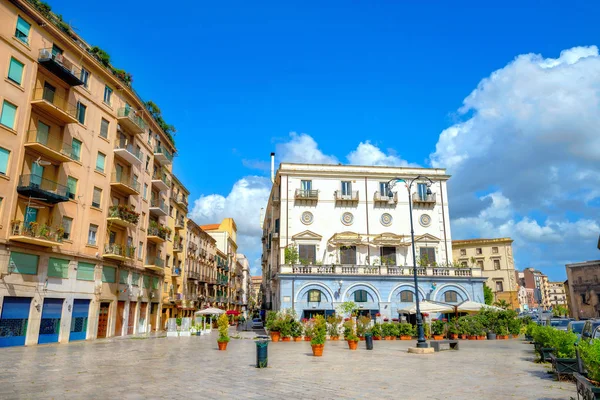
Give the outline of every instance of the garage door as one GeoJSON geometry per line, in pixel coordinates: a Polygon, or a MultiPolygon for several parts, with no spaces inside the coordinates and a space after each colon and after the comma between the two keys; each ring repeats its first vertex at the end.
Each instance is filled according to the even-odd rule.
{"type": "Polygon", "coordinates": [[[38,341],[38,344],[58,342],[63,301],[63,299],[58,299],[46,298],[44,301],[38,341]]]}
{"type": "Polygon", "coordinates": [[[32,298],[26,297],[4,297],[2,312],[0,316],[0,347],[17,346],[21,346],[25,344],[26,333],[27,329],[30,306],[32,298]]]}
{"type": "Polygon", "coordinates": [[[84,340],[86,339],[87,326],[88,322],[90,300],[78,299],[74,300],[69,341],[84,340]]]}

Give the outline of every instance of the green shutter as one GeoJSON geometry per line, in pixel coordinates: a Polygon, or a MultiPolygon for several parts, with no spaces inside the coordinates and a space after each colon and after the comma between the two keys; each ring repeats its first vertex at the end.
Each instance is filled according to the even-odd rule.
{"type": "Polygon", "coordinates": [[[23,274],[27,274],[36,275],[39,258],[39,256],[30,254],[15,252],[14,251],[10,253],[10,258],[9,267],[11,267],[13,272],[23,274]]]}
{"type": "Polygon", "coordinates": [[[97,156],[96,169],[103,172],[104,171],[105,163],[105,155],[99,152],[97,156]]]}
{"type": "Polygon", "coordinates": [[[150,288],[150,276],[144,275],[143,278],[143,287],[146,288],[150,288]]]}
{"type": "Polygon", "coordinates": [[[22,41],[26,43],[28,43],[28,38],[31,25],[26,21],[19,16],[17,21],[17,25],[16,28],[19,32],[18,38],[22,41]]]}
{"type": "Polygon", "coordinates": [[[67,186],[70,194],[72,194],[74,195],[69,197],[74,198],[75,198],[77,185],[77,179],[73,178],[74,177],[69,176],[67,180],[67,186]]]}
{"type": "Polygon", "coordinates": [[[139,286],[139,273],[135,272],[133,272],[132,275],[132,285],[135,286],[139,286]]]}
{"type": "Polygon", "coordinates": [[[5,175],[6,175],[8,164],[8,162],[10,151],[7,150],[3,148],[0,148],[0,174],[5,175]]]}
{"type": "Polygon", "coordinates": [[[48,265],[48,276],[51,277],[68,278],[69,260],[56,258],[50,258],[48,265]]]}
{"type": "Polygon", "coordinates": [[[8,78],[18,84],[21,85],[24,66],[24,64],[13,58],[11,58],[9,67],[8,78]]]}
{"type": "Polygon", "coordinates": [[[90,263],[82,262],[78,262],[76,279],[79,280],[93,281],[94,279],[94,275],[95,265],[90,263]]]}
{"type": "Polygon", "coordinates": [[[119,283],[123,284],[127,284],[128,282],[129,271],[125,270],[121,270],[119,274],[119,283]]]}
{"type": "Polygon", "coordinates": [[[76,139],[72,139],[72,142],[71,147],[72,145],[71,158],[74,160],[78,161],[80,160],[81,148],[82,142],[76,139]]]}
{"type": "Polygon", "coordinates": [[[112,267],[103,266],[102,271],[102,281],[108,283],[115,283],[116,281],[116,268],[112,267]]]}
{"type": "Polygon", "coordinates": [[[159,281],[158,277],[153,277],[152,280],[152,289],[156,289],[155,290],[159,288],[159,281]]]}
{"type": "Polygon", "coordinates": [[[2,110],[0,116],[0,124],[1,124],[11,129],[14,129],[14,125],[15,121],[17,107],[14,105],[6,101],[3,102],[2,110]]]}

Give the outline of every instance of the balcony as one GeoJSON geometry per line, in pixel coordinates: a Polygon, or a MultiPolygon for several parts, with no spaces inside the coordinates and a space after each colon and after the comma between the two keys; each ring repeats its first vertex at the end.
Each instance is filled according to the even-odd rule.
{"type": "Polygon", "coordinates": [[[176,218],[175,223],[175,229],[184,229],[185,227],[185,222],[183,217],[178,217],[180,218],[176,218]]]}
{"type": "Polygon", "coordinates": [[[173,246],[173,253],[179,253],[183,251],[183,245],[182,241],[179,241],[178,244],[176,240],[176,242],[173,246]]]}
{"type": "Polygon", "coordinates": [[[137,112],[132,109],[128,107],[118,108],[117,117],[118,123],[129,131],[135,134],[143,134],[147,126],[143,120],[140,116],[138,116],[137,112]]]}
{"type": "Polygon", "coordinates": [[[168,164],[172,162],[173,156],[164,146],[156,146],[154,150],[154,157],[159,163],[163,165],[168,164]]]}
{"type": "Polygon", "coordinates": [[[36,198],[50,204],[54,204],[69,201],[68,192],[68,187],[42,177],[38,175],[30,175],[20,175],[19,182],[17,188],[17,192],[22,195],[28,197],[36,198]]]}
{"type": "Polygon", "coordinates": [[[64,124],[77,123],[77,115],[76,106],[54,92],[46,88],[38,87],[34,89],[31,103],[32,107],[49,115],[64,125],[64,124]]]}
{"type": "Polygon", "coordinates": [[[173,268],[171,275],[177,277],[181,276],[181,269],[179,268],[173,268]]]}
{"type": "Polygon", "coordinates": [[[164,269],[164,260],[161,258],[157,256],[147,256],[146,259],[145,264],[145,268],[156,271],[163,271],[164,269]]]}
{"type": "Polygon", "coordinates": [[[162,191],[169,190],[171,186],[171,181],[164,172],[158,170],[153,173],[151,183],[160,191],[162,191]]]}
{"type": "Polygon", "coordinates": [[[295,199],[297,200],[318,201],[319,194],[319,190],[310,190],[296,189],[295,194],[295,199]]]}
{"type": "Polygon", "coordinates": [[[72,151],[71,145],[63,142],[60,136],[37,130],[32,130],[28,132],[26,143],[23,145],[28,149],[30,149],[42,155],[43,157],[55,162],[60,163],[72,161],[71,157],[72,151]]]}
{"type": "Polygon", "coordinates": [[[129,261],[135,258],[135,247],[131,246],[116,244],[112,244],[106,244],[104,248],[104,252],[102,256],[105,259],[120,261],[129,261]]]}
{"type": "Polygon", "coordinates": [[[151,214],[158,216],[167,216],[168,214],[168,209],[163,199],[158,199],[155,198],[151,199],[149,210],[151,214]]]}
{"type": "Polygon", "coordinates": [[[427,195],[428,194],[422,195],[418,193],[413,193],[412,196],[412,200],[413,204],[418,205],[431,206],[436,204],[436,195],[435,193],[427,195]]]}
{"type": "Polygon", "coordinates": [[[188,279],[193,280],[199,280],[200,278],[200,276],[198,272],[194,271],[190,271],[188,274],[188,279]]]}
{"type": "Polygon", "coordinates": [[[176,194],[172,193],[171,198],[174,202],[180,206],[187,208],[188,204],[187,198],[182,193],[176,194]]]}
{"type": "Polygon", "coordinates": [[[334,193],[334,197],[336,204],[340,204],[353,205],[357,204],[359,200],[359,191],[343,192],[340,190],[336,190],[334,193]]]}
{"type": "Polygon", "coordinates": [[[131,209],[130,207],[121,205],[111,206],[110,205],[107,220],[110,224],[119,226],[125,228],[135,228],[138,223],[140,214],[131,209]]]}
{"type": "Polygon", "coordinates": [[[142,161],[141,160],[142,157],[139,149],[134,148],[133,144],[124,139],[119,139],[115,141],[114,154],[118,156],[132,165],[141,165],[142,161]]]}
{"type": "Polygon", "coordinates": [[[25,223],[20,221],[13,221],[11,224],[11,233],[8,240],[45,247],[61,246],[63,238],[64,230],[61,228],[50,227],[44,224],[39,224],[36,222],[25,223]]]}
{"type": "Polygon", "coordinates": [[[396,193],[387,194],[383,194],[378,191],[377,190],[374,194],[374,198],[373,199],[374,203],[393,205],[397,204],[398,202],[398,194],[396,193]]]}
{"type": "Polygon", "coordinates": [[[111,177],[111,188],[119,191],[124,194],[129,195],[139,195],[140,189],[140,183],[135,180],[127,175],[126,174],[114,172],[111,177]]]}
{"type": "Polygon", "coordinates": [[[156,224],[151,222],[147,232],[147,240],[154,243],[160,244],[165,242],[168,238],[170,234],[170,229],[164,225],[156,224]]]}
{"type": "MultiPolygon", "coordinates": [[[[327,275],[333,276],[338,275],[381,276],[395,276],[411,278],[413,275],[413,267],[354,265],[292,265],[286,264],[280,266],[279,274],[284,275],[288,274],[303,275],[316,275],[320,276],[327,275]]],[[[417,275],[435,277],[440,276],[452,278],[477,277],[482,277],[482,273],[480,268],[442,267],[417,267],[417,275]]]]}
{"type": "Polygon", "coordinates": [[[45,67],[45,68],[70,86],[77,86],[85,84],[80,78],[81,76],[81,69],[76,66],[61,53],[53,53],[52,48],[44,48],[39,51],[38,60],[39,64],[45,67]]]}

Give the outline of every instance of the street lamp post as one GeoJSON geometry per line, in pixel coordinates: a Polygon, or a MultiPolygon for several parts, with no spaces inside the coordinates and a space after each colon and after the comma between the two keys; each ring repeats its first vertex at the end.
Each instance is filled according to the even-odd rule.
{"type": "Polygon", "coordinates": [[[408,193],[411,236],[411,240],[413,260],[413,268],[414,288],[416,304],[416,311],[417,333],[418,337],[417,342],[417,348],[427,348],[428,346],[424,334],[423,323],[421,314],[418,287],[418,281],[416,265],[416,256],[413,221],[412,208],[411,188],[413,183],[417,180],[427,180],[427,196],[432,194],[430,187],[432,185],[433,181],[427,177],[420,175],[411,180],[407,180],[399,178],[391,179],[387,184],[388,190],[390,193],[396,182],[404,182],[406,186],[408,193]]]}

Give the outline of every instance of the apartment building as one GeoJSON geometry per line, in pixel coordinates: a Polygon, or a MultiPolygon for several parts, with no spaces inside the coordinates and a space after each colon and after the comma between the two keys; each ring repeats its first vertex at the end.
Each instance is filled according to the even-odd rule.
{"type": "Polygon", "coordinates": [[[568,287],[569,292],[565,295],[569,300],[569,307],[570,315],[575,318],[579,319],[600,318],[600,260],[589,261],[567,264],[566,268],[568,287]]]}
{"type": "Polygon", "coordinates": [[[169,195],[174,143],[145,109],[145,104],[132,89],[127,75],[102,62],[97,52],[73,32],[56,22],[58,17],[23,0],[0,2],[0,71],[4,78],[0,82],[0,306],[0,346],[72,341],[147,332],[158,329],[165,265],[170,266],[174,224],[169,212],[169,195]]]}
{"type": "Polygon", "coordinates": [[[547,276],[540,271],[533,268],[527,268],[523,270],[523,275],[522,284],[529,289],[533,289],[534,297],[534,304],[535,306],[544,310],[548,310],[551,306],[549,294],[549,280],[547,276]]]}
{"type": "Polygon", "coordinates": [[[564,282],[548,282],[548,296],[549,302],[551,307],[561,306],[566,307],[568,303],[567,302],[566,290],[564,282]]]}
{"type": "Polygon", "coordinates": [[[261,309],[262,296],[261,292],[262,280],[262,275],[256,276],[251,276],[251,283],[249,301],[249,307],[248,305],[249,310],[257,310],[261,309]]]}
{"type": "Polygon", "coordinates": [[[340,303],[351,300],[357,303],[364,314],[378,314],[390,318],[398,318],[400,310],[414,302],[413,265],[417,267],[419,278],[418,292],[422,299],[456,303],[468,300],[483,302],[483,284],[486,280],[479,267],[451,267],[452,247],[446,184],[449,177],[443,169],[403,168],[393,167],[303,164],[282,163],[275,173],[272,159],[272,188],[262,225],[263,231],[262,277],[264,290],[262,304],[265,309],[294,309],[301,318],[309,318],[316,314],[332,314],[340,303]],[[400,182],[391,190],[386,183],[395,178],[410,180],[424,175],[430,179],[418,178],[409,194],[405,184],[400,182]],[[417,259],[413,258],[411,248],[409,201],[412,206],[417,259]]]}
{"type": "Polygon", "coordinates": [[[518,286],[515,277],[515,270],[512,246],[513,240],[509,238],[482,239],[453,240],[452,244],[453,254],[453,260],[463,266],[472,265],[476,266],[481,269],[483,276],[487,278],[486,286],[490,287],[494,295],[494,302],[504,301],[509,304],[511,309],[516,309],[520,308],[518,286]]]}

